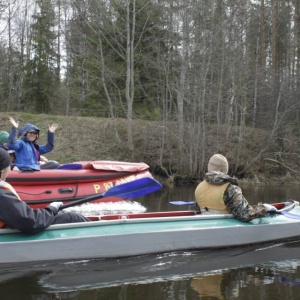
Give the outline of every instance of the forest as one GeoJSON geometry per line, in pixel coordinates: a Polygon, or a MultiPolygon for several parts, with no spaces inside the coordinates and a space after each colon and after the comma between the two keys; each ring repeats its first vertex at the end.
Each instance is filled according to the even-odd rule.
{"type": "Polygon", "coordinates": [[[298,174],[300,123],[299,81],[300,77],[300,0],[91,0],[0,0],[0,60],[0,111],[64,116],[108,119],[111,125],[111,135],[116,145],[126,145],[126,151],[134,153],[142,135],[151,134],[151,130],[134,134],[134,123],[155,125],[155,146],[159,149],[153,159],[158,167],[169,176],[176,173],[192,176],[202,176],[208,160],[213,153],[221,153],[230,159],[233,172],[243,175],[258,171],[262,161],[282,168],[277,172],[298,174]],[[125,120],[120,129],[119,120],[125,120]]]}

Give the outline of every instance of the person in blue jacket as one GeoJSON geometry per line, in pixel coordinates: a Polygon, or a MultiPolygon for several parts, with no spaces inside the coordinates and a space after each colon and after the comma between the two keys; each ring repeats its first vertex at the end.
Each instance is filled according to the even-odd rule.
{"type": "MultiPolygon", "coordinates": [[[[39,128],[32,124],[28,123],[18,132],[18,128],[19,124],[11,117],[9,117],[9,120],[12,125],[12,128],[9,135],[7,145],[8,148],[15,151],[16,158],[14,162],[14,166],[20,170],[41,170],[40,156],[44,154],[52,151],[54,147],[54,134],[59,124],[53,124],[49,126],[47,141],[47,145],[41,145],[37,143],[39,136],[40,132],[39,128]]],[[[60,165],[57,163],[53,164],[53,168],[57,168],[60,165]]],[[[41,168],[47,168],[46,166],[41,168]]]]}

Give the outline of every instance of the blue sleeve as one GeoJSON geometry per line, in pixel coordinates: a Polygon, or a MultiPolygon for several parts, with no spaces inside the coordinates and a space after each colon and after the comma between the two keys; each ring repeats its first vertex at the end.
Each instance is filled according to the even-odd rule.
{"type": "Polygon", "coordinates": [[[12,150],[17,150],[21,149],[23,144],[21,140],[19,139],[17,139],[17,128],[13,127],[12,128],[8,138],[7,147],[12,150]]]}
{"type": "Polygon", "coordinates": [[[39,152],[41,155],[52,151],[54,147],[54,133],[52,133],[49,131],[48,130],[47,137],[47,144],[45,145],[39,145],[39,152]]]}

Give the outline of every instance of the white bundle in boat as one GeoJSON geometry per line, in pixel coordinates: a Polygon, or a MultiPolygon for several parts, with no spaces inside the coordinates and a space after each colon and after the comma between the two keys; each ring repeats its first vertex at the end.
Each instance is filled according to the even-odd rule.
{"type": "Polygon", "coordinates": [[[79,206],[70,207],[65,209],[67,211],[71,211],[80,213],[86,216],[94,215],[95,216],[101,215],[118,214],[124,214],[141,213],[146,211],[146,208],[138,202],[132,201],[117,201],[115,202],[107,202],[89,203],[83,204],[79,206]]]}

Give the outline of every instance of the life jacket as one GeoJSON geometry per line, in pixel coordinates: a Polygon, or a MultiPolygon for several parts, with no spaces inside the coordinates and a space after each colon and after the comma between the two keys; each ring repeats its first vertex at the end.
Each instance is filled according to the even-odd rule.
{"type": "MultiPolygon", "coordinates": [[[[10,191],[21,201],[20,197],[19,196],[13,187],[8,183],[2,180],[0,180],[0,187],[1,189],[5,189],[10,191]]],[[[5,227],[5,223],[1,220],[0,221],[0,228],[4,228],[5,227]]]]}
{"type": "Polygon", "coordinates": [[[200,207],[201,208],[205,208],[209,209],[214,210],[226,211],[226,206],[224,203],[224,195],[225,191],[230,183],[228,182],[222,185],[214,185],[209,183],[205,181],[202,181],[197,187],[195,191],[195,195],[196,201],[200,207]]]}

